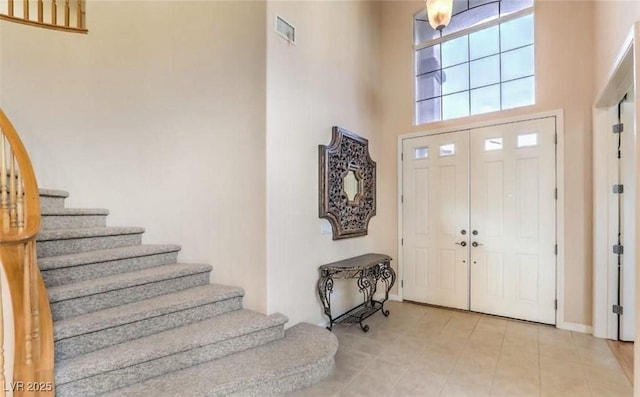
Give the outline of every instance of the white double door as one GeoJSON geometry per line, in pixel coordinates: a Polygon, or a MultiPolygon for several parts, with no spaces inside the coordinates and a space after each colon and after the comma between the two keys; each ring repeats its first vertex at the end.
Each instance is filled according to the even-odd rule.
{"type": "Polygon", "coordinates": [[[555,118],[551,117],[403,140],[402,196],[403,200],[403,299],[551,324],[556,322],[556,133],[555,118]]]}

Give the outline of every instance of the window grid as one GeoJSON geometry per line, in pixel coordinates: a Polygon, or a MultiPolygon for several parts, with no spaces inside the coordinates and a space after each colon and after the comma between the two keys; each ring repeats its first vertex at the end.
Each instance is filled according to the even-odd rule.
{"type": "MultiPolygon", "coordinates": [[[[528,47],[535,48],[535,41],[529,44],[521,45],[502,52],[502,24],[533,14],[533,7],[525,8],[512,14],[517,18],[502,18],[502,2],[498,0],[481,4],[473,7],[469,7],[469,0],[467,0],[467,7],[452,15],[452,18],[458,15],[476,8],[486,6],[487,4],[498,3],[498,14],[489,20],[476,24],[482,26],[481,30],[474,25],[460,30],[451,34],[451,38],[443,40],[443,32],[439,30],[439,36],[414,45],[414,53],[438,45],[440,68],[417,74],[418,68],[416,61],[414,65],[416,72],[416,94],[414,111],[417,124],[444,120],[444,111],[443,98],[462,93],[468,92],[467,100],[468,110],[467,114],[459,117],[463,117],[472,115],[504,110],[503,97],[503,84],[535,77],[535,69],[534,73],[507,80],[502,79],[503,54],[507,54],[528,47]],[[441,82],[444,69],[469,64],[467,71],[467,89],[450,92],[443,94],[442,83],[440,83],[440,94],[424,98],[417,99],[417,86],[419,77],[435,73],[439,74],[441,82]],[[494,26],[498,26],[497,33],[498,52],[472,59],[470,34],[488,29],[494,26]],[[498,81],[488,84],[471,87],[471,63],[498,55],[498,81]],[[442,45],[443,43],[467,36],[467,61],[442,67],[442,45]],[[498,100],[499,108],[491,111],[474,113],[472,109],[472,92],[477,90],[498,85],[498,100]],[[423,121],[418,112],[418,104],[425,101],[434,100],[440,97],[439,118],[435,120],[423,121]]],[[[423,19],[414,18],[420,21],[429,22],[423,19]]]]}

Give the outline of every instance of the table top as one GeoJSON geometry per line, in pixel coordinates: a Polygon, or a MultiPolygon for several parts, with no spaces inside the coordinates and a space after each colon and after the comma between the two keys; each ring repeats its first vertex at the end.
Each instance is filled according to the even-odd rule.
{"type": "Polygon", "coordinates": [[[355,269],[362,269],[377,265],[384,262],[392,260],[391,256],[375,253],[370,253],[358,256],[341,260],[320,266],[318,270],[327,270],[338,269],[342,270],[355,269]]]}

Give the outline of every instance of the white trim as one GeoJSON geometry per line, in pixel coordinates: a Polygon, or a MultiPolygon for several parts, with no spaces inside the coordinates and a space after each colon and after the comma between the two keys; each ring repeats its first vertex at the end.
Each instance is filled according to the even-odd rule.
{"type": "Polygon", "coordinates": [[[403,189],[403,142],[402,144],[403,136],[398,136],[397,157],[398,164],[397,175],[397,215],[398,219],[397,226],[398,224],[397,235],[398,258],[397,265],[398,275],[397,284],[397,297],[399,301],[403,301],[403,287],[402,287],[404,275],[403,274],[403,247],[402,243],[403,233],[403,205],[402,201],[403,189]]]}
{"type": "Polygon", "coordinates": [[[565,282],[564,278],[565,262],[565,242],[564,223],[565,212],[564,175],[564,113],[562,108],[550,111],[490,120],[459,126],[399,135],[398,140],[398,194],[397,199],[398,211],[398,297],[402,299],[402,290],[400,284],[403,279],[403,247],[401,243],[403,228],[403,211],[401,199],[402,193],[403,168],[402,157],[403,140],[426,136],[474,129],[492,126],[538,119],[555,117],[557,137],[558,136],[556,166],[557,179],[556,181],[558,190],[556,230],[558,249],[556,275],[556,298],[558,302],[558,308],[556,314],[556,326],[564,323],[565,282]]]}
{"type": "Polygon", "coordinates": [[[581,324],[568,322],[564,322],[560,323],[560,321],[557,325],[557,328],[560,329],[570,331],[583,333],[588,334],[592,334],[593,330],[592,326],[581,324]]]}
{"type": "MultiPolygon", "coordinates": [[[[611,313],[611,305],[617,302],[617,277],[615,277],[617,263],[612,263],[613,258],[610,252],[612,237],[610,227],[612,217],[609,192],[612,182],[610,171],[611,154],[614,150],[611,129],[610,110],[635,82],[635,27],[632,27],[625,39],[610,70],[608,79],[593,108],[593,255],[593,297],[592,301],[593,319],[593,335],[602,338],[617,339],[617,317],[611,313]]],[[[636,208],[636,217],[640,209],[637,203],[636,208]]],[[[637,130],[635,125],[633,131],[637,130]]]]}
{"type": "Polygon", "coordinates": [[[564,113],[561,108],[560,110],[555,111],[557,140],[556,153],[556,181],[558,193],[556,212],[556,236],[558,247],[558,253],[556,259],[556,297],[558,304],[556,315],[556,324],[564,323],[565,315],[564,305],[565,301],[565,203],[565,168],[564,149],[565,145],[564,126],[564,113]]]}

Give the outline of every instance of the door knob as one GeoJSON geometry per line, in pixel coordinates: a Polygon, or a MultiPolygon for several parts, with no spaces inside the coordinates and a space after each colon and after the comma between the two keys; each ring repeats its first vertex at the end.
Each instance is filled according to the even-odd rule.
{"type": "Polygon", "coordinates": [[[483,245],[483,244],[473,241],[471,245],[474,247],[477,247],[483,245]]]}
{"type": "Polygon", "coordinates": [[[462,245],[460,246],[465,247],[467,245],[466,241],[464,241],[455,243],[457,245],[462,245]]]}

